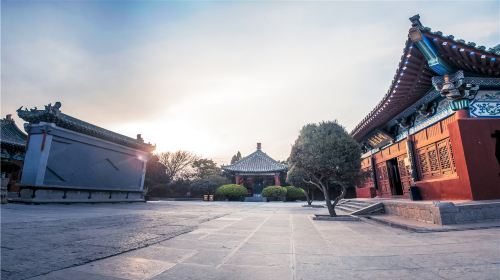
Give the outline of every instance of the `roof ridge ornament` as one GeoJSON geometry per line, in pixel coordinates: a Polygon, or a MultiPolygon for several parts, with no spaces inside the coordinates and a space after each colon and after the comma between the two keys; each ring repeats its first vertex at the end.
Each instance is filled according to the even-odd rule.
{"type": "Polygon", "coordinates": [[[419,14],[417,14],[409,18],[410,22],[411,20],[412,26],[413,27],[419,27],[419,28],[423,27],[423,26],[420,21],[420,17],[419,14]]]}
{"type": "Polygon", "coordinates": [[[410,18],[412,22],[412,27],[410,28],[408,36],[411,41],[420,51],[427,61],[430,68],[436,73],[440,75],[448,74],[452,71],[452,67],[451,67],[440,57],[439,53],[423,33],[429,31],[421,25],[420,18],[418,14],[410,18]]]}

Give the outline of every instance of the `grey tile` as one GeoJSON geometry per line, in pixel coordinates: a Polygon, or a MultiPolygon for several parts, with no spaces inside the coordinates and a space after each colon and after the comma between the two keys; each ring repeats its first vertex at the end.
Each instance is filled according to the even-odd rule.
{"type": "Polygon", "coordinates": [[[175,263],[153,260],[140,258],[118,256],[94,262],[74,268],[75,270],[108,276],[127,279],[148,279],[174,266],[175,263]]]}

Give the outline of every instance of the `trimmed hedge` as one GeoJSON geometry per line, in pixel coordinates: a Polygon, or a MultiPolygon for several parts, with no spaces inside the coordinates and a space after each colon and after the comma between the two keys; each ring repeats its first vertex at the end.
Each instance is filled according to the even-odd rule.
{"type": "Polygon", "coordinates": [[[305,199],[305,191],[301,188],[293,186],[287,186],[283,188],[285,188],[287,189],[286,196],[286,200],[289,201],[294,201],[300,199],[305,199]]]}
{"type": "Polygon", "coordinates": [[[227,199],[233,201],[240,200],[247,195],[248,192],[246,188],[243,186],[235,184],[225,184],[227,185],[223,185],[216,189],[215,194],[216,198],[219,199],[227,199]]]}
{"type": "Polygon", "coordinates": [[[285,197],[287,193],[287,189],[283,187],[279,186],[267,186],[269,187],[265,187],[262,192],[262,196],[268,198],[283,198],[285,197]]]}

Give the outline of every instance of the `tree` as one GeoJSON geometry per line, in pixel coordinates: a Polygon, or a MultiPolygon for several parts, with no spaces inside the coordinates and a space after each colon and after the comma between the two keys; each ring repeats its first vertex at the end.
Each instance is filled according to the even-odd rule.
{"type": "Polygon", "coordinates": [[[296,166],[292,166],[288,171],[287,173],[286,182],[290,184],[291,185],[304,189],[306,198],[308,205],[311,205],[313,201],[313,193],[314,189],[312,188],[316,188],[313,184],[309,183],[309,178],[304,170],[296,166]]]}
{"type": "Polygon", "coordinates": [[[360,172],[360,167],[361,149],[359,145],[346,131],[341,125],[335,122],[322,122],[318,124],[309,124],[304,126],[301,130],[299,136],[292,147],[290,161],[292,168],[301,168],[306,175],[304,181],[315,186],[323,192],[325,200],[330,216],[336,216],[335,207],[340,200],[344,197],[349,187],[353,187],[356,179],[360,172]],[[332,202],[329,196],[329,190],[331,187],[340,189],[340,193],[332,202]]]}
{"type": "Polygon", "coordinates": [[[206,194],[213,194],[216,188],[220,186],[228,183],[228,179],[222,175],[222,170],[213,160],[209,159],[199,158],[193,162],[192,167],[194,172],[193,181],[191,184],[191,188],[202,192],[206,194]]]}
{"type": "Polygon", "coordinates": [[[211,175],[215,175],[220,174],[222,173],[222,169],[219,167],[217,165],[213,160],[209,159],[200,158],[193,161],[192,166],[195,176],[198,179],[207,177],[211,175]]]}
{"type": "Polygon", "coordinates": [[[189,152],[185,151],[177,151],[175,152],[163,152],[158,155],[159,162],[165,166],[166,170],[166,174],[169,181],[170,182],[181,178],[185,180],[191,175],[190,167],[198,158],[197,156],[189,152]]]}
{"type": "Polygon", "coordinates": [[[166,174],[166,168],[163,164],[159,162],[159,159],[157,155],[152,155],[150,159],[148,160],[147,164],[145,177],[144,184],[144,188],[147,194],[149,195],[153,194],[157,194],[165,191],[166,185],[170,182],[168,177],[166,174]]]}
{"type": "Polygon", "coordinates": [[[225,177],[222,176],[218,174],[213,174],[196,180],[191,183],[191,188],[194,190],[202,192],[204,194],[214,194],[216,189],[221,186],[229,183],[229,180],[225,177]]]}
{"type": "Polygon", "coordinates": [[[240,160],[241,160],[242,157],[240,151],[238,151],[237,154],[233,155],[233,156],[231,160],[231,164],[232,164],[240,160]]]}

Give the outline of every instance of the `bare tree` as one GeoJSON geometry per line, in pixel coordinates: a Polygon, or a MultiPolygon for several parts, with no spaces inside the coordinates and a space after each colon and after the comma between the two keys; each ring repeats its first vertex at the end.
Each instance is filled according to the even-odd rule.
{"type": "Polygon", "coordinates": [[[175,152],[165,152],[158,154],[159,162],[163,164],[166,168],[166,174],[169,179],[169,183],[176,179],[188,177],[188,173],[190,173],[192,164],[199,158],[190,152],[186,151],[177,151],[175,152]]]}

